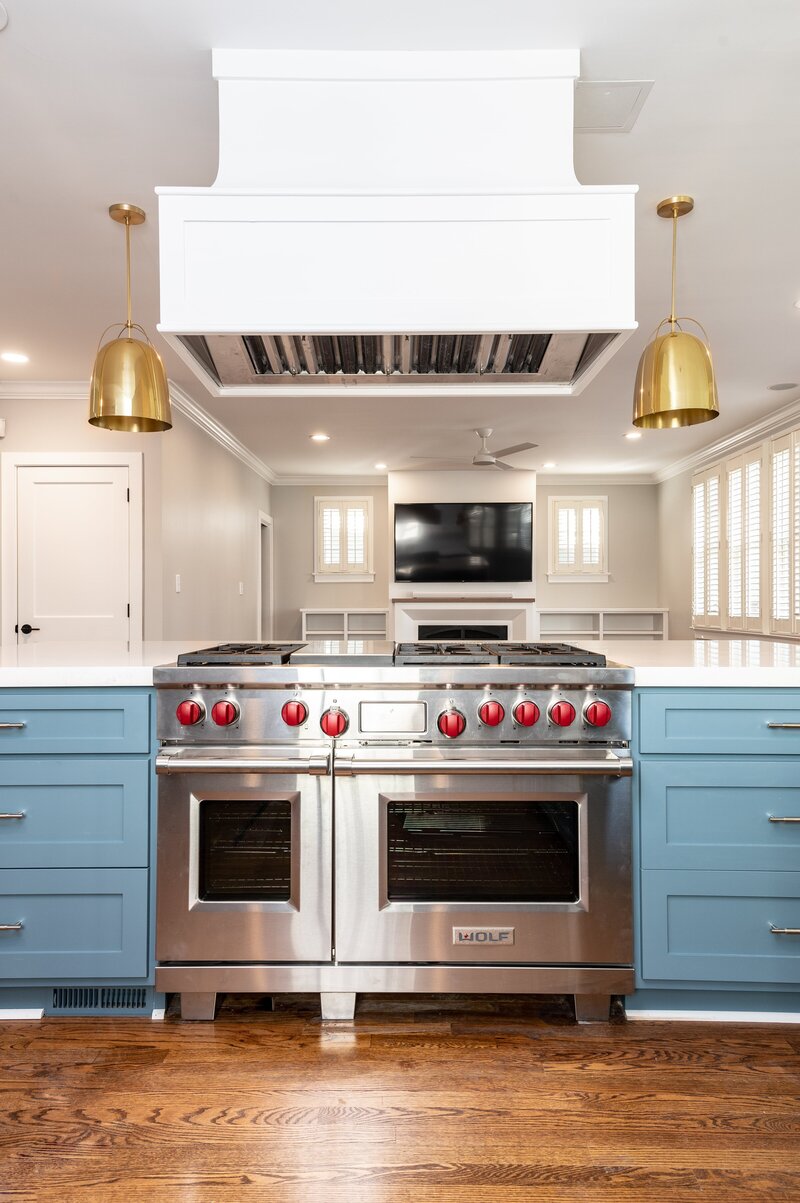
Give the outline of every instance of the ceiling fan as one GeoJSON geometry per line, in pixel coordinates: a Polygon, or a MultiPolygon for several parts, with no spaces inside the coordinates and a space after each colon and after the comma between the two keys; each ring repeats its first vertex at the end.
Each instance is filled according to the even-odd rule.
{"type": "Polygon", "coordinates": [[[517,470],[514,466],[505,462],[503,457],[535,448],[539,445],[529,442],[522,443],[494,451],[490,450],[487,444],[493,432],[493,428],[479,428],[473,431],[481,441],[481,447],[470,460],[452,457],[447,457],[435,460],[417,456],[409,457],[413,460],[421,461],[417,466],[421,469],[426,467],[431,469],[442,468],[451,468],[460,464],[468,467],[489,468],[496,468],[504,470],[517,470]]]}

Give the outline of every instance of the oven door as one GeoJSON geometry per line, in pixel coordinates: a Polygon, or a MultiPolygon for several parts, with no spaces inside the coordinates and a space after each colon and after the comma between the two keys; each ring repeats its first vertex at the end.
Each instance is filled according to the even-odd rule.
{"type": "Polygon", "coordinates": [[[437,749],[369,748],[351,754],[336,752],[334,768],[336,826],[335,897],[337,962],[593,965],[630,965],[632,961],[631,845],[631,761],[610,752],[572,749],[521,755],[519,751],[466,749],[450,756],[437,749]]]}
{"type": "Polygon", "coordinates": [[[160,753],[155,764],[158,777],[158,842],[156,955],[159,962],[328,962],[332,955],[332,796],[329,757],[324,753],[291,748],[203,749],[178,748],[160,753]]]}

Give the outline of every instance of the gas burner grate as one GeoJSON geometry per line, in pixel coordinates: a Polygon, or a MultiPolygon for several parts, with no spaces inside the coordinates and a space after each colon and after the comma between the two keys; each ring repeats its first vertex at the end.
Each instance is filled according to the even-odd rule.
{"type": "Polygon", "coordinates": [[[410,642],[397,644],[394,661],[396,665],[440,665],[444,662],[455,665],[470,665],[498,663],[497,655],[487,651],[486,646],[478,642],[410,642]]]}
{"type": "Polygon", "coordinates": [[[606,659],[604,655],[563,643],[519,643],[488,643],[483,645],[491,655],[497,657],[500,664],[509,664],[575,667],[606,667],[606,659]]]}
{"type": "Polygon", "coordinates": [[[302,643],[228,643],[180,654],[177,659],[178,666],[236,666],[277,665],[289,663],[290,656],[306,645],[302,643]]]}
{"type": "Polygon", "coordinates": [[[503,664],[508,665],[580,667],[586,668],[606,666],[606,659],[604,655],[563,643],[489,642],[410,642],[398,644],[395,653],[395,665],[441,665],[445,663],[459,665],[503,664]]]}

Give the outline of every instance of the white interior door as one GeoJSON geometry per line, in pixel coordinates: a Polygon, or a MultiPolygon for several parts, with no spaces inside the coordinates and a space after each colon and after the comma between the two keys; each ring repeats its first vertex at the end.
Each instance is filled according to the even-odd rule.
{"type": "Polygon", "coordinates": [[[131,637],[131,537],[129,467],[123,464],[30,465],[16,464],[16,489],[17,601],[14,622],[19,642],[70,640],[127,640],[131,637]],[[33,629],[27,634],[24,625],[33,629]]]}

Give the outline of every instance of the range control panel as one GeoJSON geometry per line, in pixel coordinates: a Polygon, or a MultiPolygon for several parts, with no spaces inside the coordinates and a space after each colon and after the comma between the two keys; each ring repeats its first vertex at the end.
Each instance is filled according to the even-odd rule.
{"type": "Polygon", "coordinates": [[[360,744],[395,742],[449,745],[459,741],[475,745],[520,744],[539,747],[560,744],[628,744],[631,736],[631,689],[561,685],[544,688],[463,688],[360,690],[299,686],[291,690],[224,686],[216,688],[175,687],[158,690],[158,736],[163,742],[231,744],[285,743],[288,738],[317,743],[328,740],[360,744]]]}

